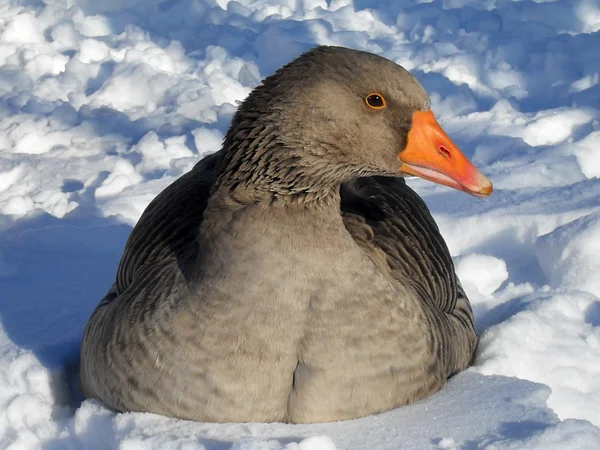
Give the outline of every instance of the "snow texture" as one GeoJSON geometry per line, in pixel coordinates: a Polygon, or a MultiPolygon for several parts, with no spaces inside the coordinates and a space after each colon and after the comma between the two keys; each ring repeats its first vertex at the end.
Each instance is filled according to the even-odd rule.
{"type": "Polygon", "coordinates": [[[6,0],[0,2],[0,449],[205,449],[209,450],[456,449],[600,449],[600,71],[600,5],[597,0],[383,0],[6,0]],[[479,199],[419,179],[409,181],[428,203],[453,254],[461,280],[473,303],[481,339],[474,367],[452,379],[444,391],[416,404],[360,420],[314,425],[193,423],[147,414],[115,414],[97,402],[82,399],[76,382],[79,343],[87,319],[112,282],[127,234],[151,199],[204,155],[218,149],[236,106],[263,77],[316,44],[341,45],[379,53],[411,70],[429,92],[437,118],[468,156],[493,180],[496,190],[491,198],[479,199]]]}

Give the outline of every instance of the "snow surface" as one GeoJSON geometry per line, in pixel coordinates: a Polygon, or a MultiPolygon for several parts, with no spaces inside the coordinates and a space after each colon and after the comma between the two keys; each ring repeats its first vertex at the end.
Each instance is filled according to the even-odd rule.
{"type": "Polygon", "coordinates": [[[384,448],[493,449],[600,449],[600,159],[600,5],[597,0],[383,0],[1,0],[0,11],[0,448],[18,449],[157,449],[312,450],[384,448]],[[445,129],[496,185],[493,197],[477,199],[422,180],[410,181],[428,203],[456,260],[457,270],[474,305],[481,340],[474,367],[454,378],[442,392],[414,405],[354,421],[313,425],[192,423],[148,414],[115,414],[95,401],[82,401],[76,382],[79,341],[89,315],[111,284],[125,240],[148,202],[205,154],[217,150],[237,103],[265,76],[315,44],[343,45],[382,54],[411,70],[431,94],[434,110],[445,129]]]}

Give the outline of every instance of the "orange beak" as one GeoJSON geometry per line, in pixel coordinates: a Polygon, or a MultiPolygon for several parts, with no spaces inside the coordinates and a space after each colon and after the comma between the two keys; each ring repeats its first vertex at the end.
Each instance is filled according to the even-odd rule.
{"type": "Polygon", "coordinates": [[[408,145],[398,156],[402,163],[401,172],[419,177],[463,191],[476,196],[488,196],[493,192],[493,186],[489,179],[480,172],[465,156],[441,128],[430,109],[424,112],[418,111],[413,114],[413,124],[408,136],[408,145]]]}

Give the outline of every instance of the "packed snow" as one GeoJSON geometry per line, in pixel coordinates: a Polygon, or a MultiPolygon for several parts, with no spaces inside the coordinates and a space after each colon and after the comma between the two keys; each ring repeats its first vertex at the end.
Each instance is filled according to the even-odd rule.
{"type": "Polygon", "coordinates": [[[597,0],[353,0],[0,0],[0,449],[170,449],[245,450],[416,449],[576,449],[600,449],[600,153],[600,5],[597,0]],[[417,404],[353,421],[314,425],[193,423],[147,414],[115,414],[98,402],[82,399],[76,383],[79,344],[87,319],[112,282],[127,235],[151,199],[205,155],[218,149],[236,106],[262,78],[316,44],[342,45],[378,53],[410,69],[431,94],[433,109],[444,128],[493,182],[496,190],[490,198],[479,199],[419,179],[409,181],[428,203],[455,258],[457,272],[473,304],[481,340],[473,367],[452,379],[443,391],[417,404]]]}

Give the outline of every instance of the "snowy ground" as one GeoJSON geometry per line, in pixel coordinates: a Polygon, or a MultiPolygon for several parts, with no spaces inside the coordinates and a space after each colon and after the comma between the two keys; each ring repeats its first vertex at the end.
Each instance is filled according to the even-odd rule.
{"type": "Polygon", "coordinates": [[[600,160],[600,6],[597,0],[383,0],[258,0],[0,0],[0,449],[114,448],[239,450],[408,448],[473,449],[600,449],[600,160]],[[342,45],[377,52],[411,69],[432,95],[434,112],[451,136],[494,182],[496,191],[489,199],[478,199],[418,179],[412,182],[430,206],[456,260],[458,272],[472,300],[482,338],[474,368],[454,378],[444,391],[418,404],[355,421],[307,426],[251,424],[199,424],[144,414],[115,414],[93,401],[81,403],[74,385],[79,341],[88,316],[112,282],[126,236],[148,202],[203,155],[217,149],[236,105],[264,76],[316,43],[342,45]]]}

